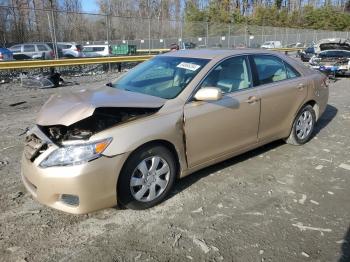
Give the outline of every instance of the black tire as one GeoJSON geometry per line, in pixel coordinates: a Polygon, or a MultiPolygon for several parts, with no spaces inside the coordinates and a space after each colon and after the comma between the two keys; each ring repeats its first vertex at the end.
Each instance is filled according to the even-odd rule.
{"type": "Polygon", "coordinates": [[[316,115],[314,110],[312,106],[310,105],[305,105],[298,113],[293,123],[292,129],[290,134],[286,141],[289,144],[296,145],[300,145],[304,144],[310,140],[315,126],[316,120],[316,115]],[[308,130],[306,135],[302,138],[299,132],[297,127],[299,122],[300,117],[305,113],[308,114],[308,112],[311,116],[312,125],[311,126],[308,130]]]}
{"type": "MultiPolygon", "coordinates": [[[[166,147],[159,145],[151,145],[149,146],[143,147],[133,153],[126,162],[123,167],[119,177],[117,187],[117,191],[118,203],[126,208],[140,210],[149,208],[158,204],[164,200],[164,199],[169,193],[174,183],[176,176],[176,168],[175,159],[172,153],[166,147]],[[132,192],[131,184],[131,179],[138,165],[142,162],[153,157],[159,157],[167,163],[169,170],[167,184],[161,193],[154,199],[149,201],[145,200],[141,201],[135,198],[132,192]]],[[[158,190],[161,190],[160,186],[158,186],[158,190]]],[[[142,187],[146,184],[138,186],[142,187]]],[[[147,174],[150,176],[150,173],[147,174]]],[[[149,190],[148,194],[150,194],[149,190]]]]}

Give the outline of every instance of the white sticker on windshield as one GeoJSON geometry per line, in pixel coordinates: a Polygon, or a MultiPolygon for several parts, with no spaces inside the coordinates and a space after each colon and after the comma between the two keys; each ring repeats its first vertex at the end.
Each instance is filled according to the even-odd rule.
{"type": "Polygon", "coordinates": [[[181,68],[193,71],[196,71],[199,67],[200,69],[200,65],[193,64],[191,63],[182,62],[178,65],[176,66],[179,68],[181,68]]]}

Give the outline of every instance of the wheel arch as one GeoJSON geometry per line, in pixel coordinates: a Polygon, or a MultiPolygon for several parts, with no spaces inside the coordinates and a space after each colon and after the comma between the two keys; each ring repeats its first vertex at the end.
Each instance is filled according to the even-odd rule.
{"type": "Polygon", "coordinates": [[[318,120],[319,116],[319,106],[315,100],[310,100],[306,102],[301,108],[302,108],[307,105],[308,105],[312,106],[315,112],[316,116],[316,121],[318,120]]]}
{"type": "Polygon", "coordinates": [[[307,105],[308,105],[312,106],[315,112],[316,117],[316,121],[318,120],[319,116],[319,107],[316,101],[312,99],[311,99],[302,104],[300,107],[296,112],[294,116],[293,120],[290,125],[288,130],[288,135],[292,132],[293,124],[301,109],[302,109],[307,105]]]}
{"type": "MultiPolygon", "coordinates": [[[[129,155],[124,163],[122,168],[121,171],[122,172],[127,162],[131,157],[132,155],[141,150],[147,147],[154,146],[162,146],[166,148],[170,151],[173,156],[175,161],[176,173],[176,178],[179,178],[180,176],[181,165],[180,162],[178,152],[174,144],[166,140],[160,139],[156,139],[158,140],[152,140],[145,143],[141,145],[132,151],[129,155]]],[[[119,184],[119,178],[118,176],[117,185],[119,184]]]]}

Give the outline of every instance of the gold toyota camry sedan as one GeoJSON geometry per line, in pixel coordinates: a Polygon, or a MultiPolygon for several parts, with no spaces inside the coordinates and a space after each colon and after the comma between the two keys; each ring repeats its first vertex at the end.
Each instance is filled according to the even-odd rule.
{"type": "Polygon", "coordinates": [[[315,124],[325,110],[328,99],[328,87],[324,76],[279,53],[259,50],[186,50],[160,55],[140,64],[112,83],[89,90],[78,90],[66,95],[53,95],[44,105],[39,113],[35,126],[27,134],[22,161],[22,180],[28,191],[41,203],[66,212],[80,214],[114,206],[118,203],[125,207],[133,209],[145,209],[160,203],[169,193],[176,180],[202,168],[232,157],[275,140],[282,139],[293,145],[302,145],[311,138],[315,124]]]}

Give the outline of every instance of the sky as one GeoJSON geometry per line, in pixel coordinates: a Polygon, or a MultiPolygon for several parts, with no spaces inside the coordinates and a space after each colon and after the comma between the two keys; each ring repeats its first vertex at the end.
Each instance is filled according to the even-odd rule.
{"type": "Polygon", "coordinates": [[[85,0],[83,1],[82,2],[82,8],[83,12],[96,13],[98,13],[99,9],[97,5],[95,0],[85,0]]]}

